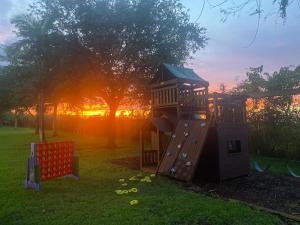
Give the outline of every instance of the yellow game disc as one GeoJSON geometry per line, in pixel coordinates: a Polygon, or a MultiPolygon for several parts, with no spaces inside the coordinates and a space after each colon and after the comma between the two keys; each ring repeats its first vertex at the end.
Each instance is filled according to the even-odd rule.
{"type": "Polygon", "coordinates": [[[137,188],[132,188],[128,191],[131,192],[135,193],[138,192],[137,188]]]}
{"type": "Polygon", "coordinates": [[[139,203],[138,200],[132,200],[128,203],[133,206],[133,205],[137,205],[139,203]]]}
{"type": "Polygon", "coordinates": [[[136,176],[134,176],[128,179],[131,181],[134,181],[138,180],[136,176]]]}
{"type": "Polygon", "coordinates": [[[123,191],[121,190],[115,190],[116,194],[121,195],[123,194],[123,191]]]}

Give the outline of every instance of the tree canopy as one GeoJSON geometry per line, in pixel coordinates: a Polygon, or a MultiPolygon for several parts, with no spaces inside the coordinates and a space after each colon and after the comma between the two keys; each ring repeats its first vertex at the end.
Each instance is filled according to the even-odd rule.
{"type": "MultiPolygon", "coordinates": [[[[136,98],[144,99],[148,97],[146,85],[154,75],[161,64],[166,63],[181,65],[195,52],[205,47],[207,40],[205,29],[196,24],[191,22],[187,11],[178,0],[151,0],[147,1],[115,0],[89,0],[85,1],[77,0],[38,0],[30,6],[29,14],[15,17],[12,21],[16,28],[18,41],[7,47],[6,51],[11,65],[18,69],[17,73],[26,76],[26,81],[38,92],[40,108],[46,101],[55,101],[49,96],[58,95],[56,88],[60,84],[74,82],[74,90],[85,89],[87,97],[102,97],[110,108],[110,117],[113,128],[115,113],[120,103],[124,98],[132,96],[136,98]]],[[[43,107],[38,110],[43,111],[43,107]]]]}
{"type": "Polygon", "coordinates": [[[237,88],[237,92],[245,94],[260,93],[280,93],[282,94],[258,98],[252,98],[248,105],[247,116],[251,128],[252,148],[258,153],[264,153],[268,155],[274,155],[285,154],[285,156],[300,157],[300,153],[298,148],[299,144],[299,126],[300,116],[299,109],[295,103],[294,97],[290,93],[285,94],[285,90],[294,90],[300,88],[300,65],[294,69],[287,67],[283,67],[279,70],[271,74],[264,72],[262,65],[261,67],[251,68],[247,74],[247,79],[240,84],[237,88]]]}

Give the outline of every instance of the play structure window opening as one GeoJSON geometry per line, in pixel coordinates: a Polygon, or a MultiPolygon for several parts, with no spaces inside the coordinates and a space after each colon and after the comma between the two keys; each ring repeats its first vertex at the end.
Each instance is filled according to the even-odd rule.
{"type": "Polygon", "coordinates": [[[241,141],[239,140],[229,140],[231,141],[227,141],[227,150],[229,154],[234,154],[241,153],[241,141]]]}

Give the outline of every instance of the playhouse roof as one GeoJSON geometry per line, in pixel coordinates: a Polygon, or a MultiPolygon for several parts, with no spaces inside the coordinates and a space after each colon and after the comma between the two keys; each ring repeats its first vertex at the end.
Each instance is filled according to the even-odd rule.
{"type": "Polygon", "coordinates": [[[169,64],[163,64],[167,70],[172,73],[175,77],[185,79],[199,81],[206,81],[198,75],[193,71],[193,69],[181,67],[176,66],[169,64]]]}

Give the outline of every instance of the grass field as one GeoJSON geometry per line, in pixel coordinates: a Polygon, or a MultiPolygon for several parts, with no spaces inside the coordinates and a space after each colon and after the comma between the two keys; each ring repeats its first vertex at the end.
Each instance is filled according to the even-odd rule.
{"type": "Polygon", "coordinates": [[[270,165],[269,172],[273,173],[286,174],[287,174],[287,164],[295,173],[300,174],[300,161],[287,160],[275,158],[259,156],[254,156],[253,159],[257,160],[263,168],[265,166],[270,165]]]}
{"type": "Polygon", "coordinates": [[[152,183],[130,182],[129,187],[137,187],[139,192],[118,196],[114,191],[121,188],[118,179],[123,178],[129,178],[139,172],[109,163],[111,159],[138,155],[137,146],[132,142],[124,140],[119,140],[119,149],[106,149],[102,138],[88,137],[83,137],[67,134],[61,135],[59,139],[67,140],[72,139],[76,141],[78,153],[80,158],[80,181],[62,178],[43,183],[41,192],[24,189],[24,182],[26,167],[26,160],[29,155],[30,143],[37,140],[37,136],[33,135],[33,131],[29,129],[0,128],[0,224],[6,225],[21,224],[32,224],[41,225],[45,224],[80,225],[101,224],[105,225],[116,224],[124,225],[129,224],[155,224],[159,225],[170,224],[174,225],[185,224],[218,224],[222,225],[229,224],[239,225],[240,224],[263,225],[282,224],[278,217],[251,209],[241,203],[224,201],[216,198],[209,197],[186,191],[180,188],[173,182],[165,178],[159,177],[154,178],[152,183]],[[139,205],[131,206],[128,202],[135,199],[139,201],[139,205]]]}

